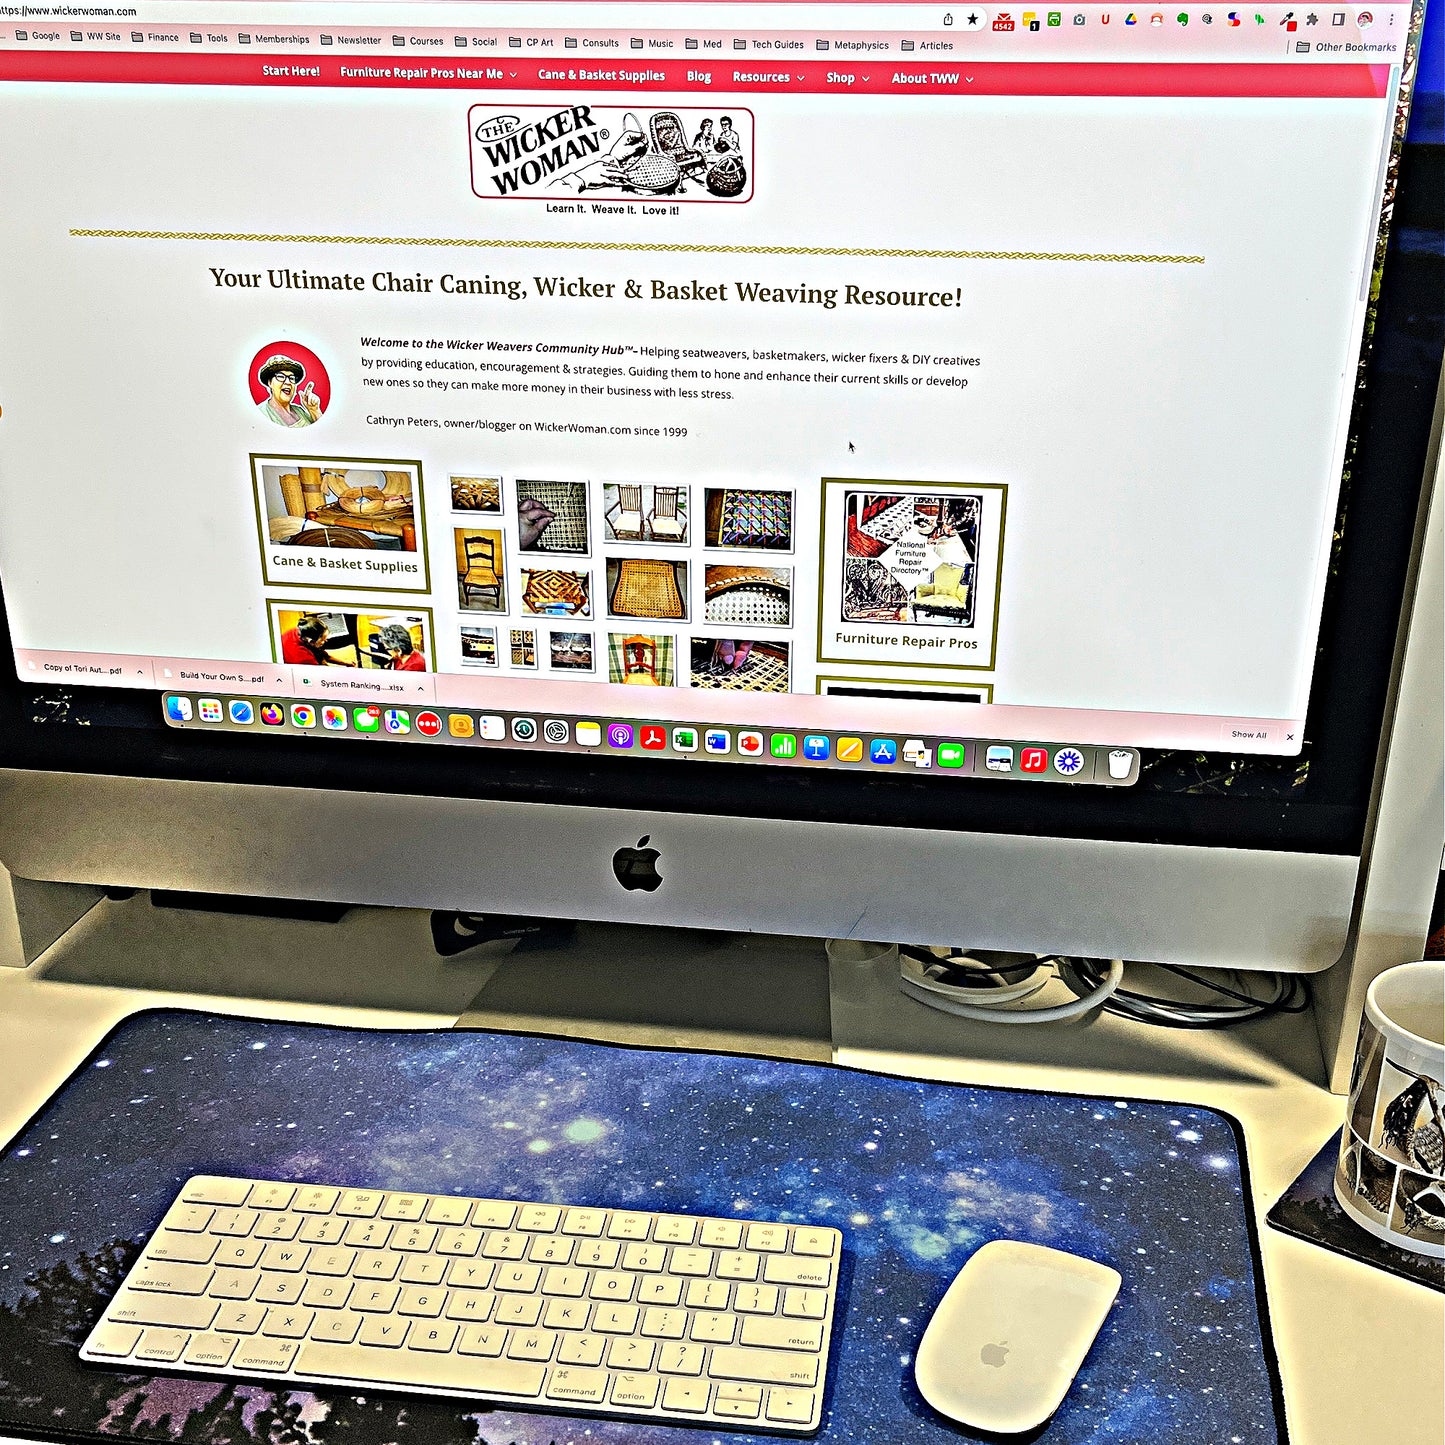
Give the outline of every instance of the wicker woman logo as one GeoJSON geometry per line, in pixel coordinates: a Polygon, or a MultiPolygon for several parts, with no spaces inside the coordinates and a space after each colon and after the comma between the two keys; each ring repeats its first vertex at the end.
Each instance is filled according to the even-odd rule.
{"type": "Polygon", "coordinates": [[[598,203],[640,198],[688,202],[745,202],[751,198],[753,115],[739,106],[724,112],[696,108],[644,111],[577,103],[564,106],[516,106],[501,110],[477,104],[469,112],[473,191],[483,199],[544,199],[556,203],[570,196],[594,196],[594,202],[566,206],[570,209],[598,210],[598,203]]]}

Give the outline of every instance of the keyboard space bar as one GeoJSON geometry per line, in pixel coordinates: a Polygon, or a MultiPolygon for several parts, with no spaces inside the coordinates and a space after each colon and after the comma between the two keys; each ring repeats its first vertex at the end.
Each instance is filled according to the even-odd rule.
{"type": "Polygon", "coordinates": [[[415,1387],[531,1398],[540,1396],[545,1374],[544,1366],[528,1363],[397,1349],[379,1349],[309,1341],[302,1345],[293,1373],[324,1376],[334,1380],[369,1383],[381,1387],[415,1387]]]}

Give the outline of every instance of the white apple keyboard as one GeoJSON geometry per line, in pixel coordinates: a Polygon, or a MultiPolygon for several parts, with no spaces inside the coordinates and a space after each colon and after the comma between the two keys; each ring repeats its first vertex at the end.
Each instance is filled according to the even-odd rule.
{"type": "Polygon", "coordinates": [[[805,1435],[819,1428],[843,1237],[829,1227],[197,1175],[187,1182],[81,1349],[92,1363],[451,1396],[609,1417],[805,1435]]]}

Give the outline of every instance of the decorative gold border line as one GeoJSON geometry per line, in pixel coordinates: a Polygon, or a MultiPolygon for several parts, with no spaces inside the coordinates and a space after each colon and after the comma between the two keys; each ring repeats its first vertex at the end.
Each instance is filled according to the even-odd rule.
{"type": "Polygon", "coordinates": [[[794,246],[761,246],[561,240],[535,240],[492,238],[413,237],[187,232],[85,228],[70,228],[70,237],[91,238],[260,243],[378,245],[459,248],[603,251],[710,254],[785,255],[834,257],[949,259],[1144,264],[1205,264],[1204,255],[1097,253],[794,246]]]}

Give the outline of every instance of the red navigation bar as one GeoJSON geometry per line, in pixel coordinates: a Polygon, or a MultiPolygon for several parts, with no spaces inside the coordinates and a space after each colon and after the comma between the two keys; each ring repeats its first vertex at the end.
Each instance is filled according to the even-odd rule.
{"type": "Polygon", "coordinates": [[[1069,96],[1379,99],[1388,95],[1389,66],[1362,64],[1059,63],[1003,62],[903,66],[892,62],[647,61],[599,60],[430,58],[296,55],[169,55],[150,53],[4,51],[0,53],[0,81],[259,86],[315,86],[341,88],[575,91],[580,88],[678,92],[815,93],[833,92],[1069,96]]]}

